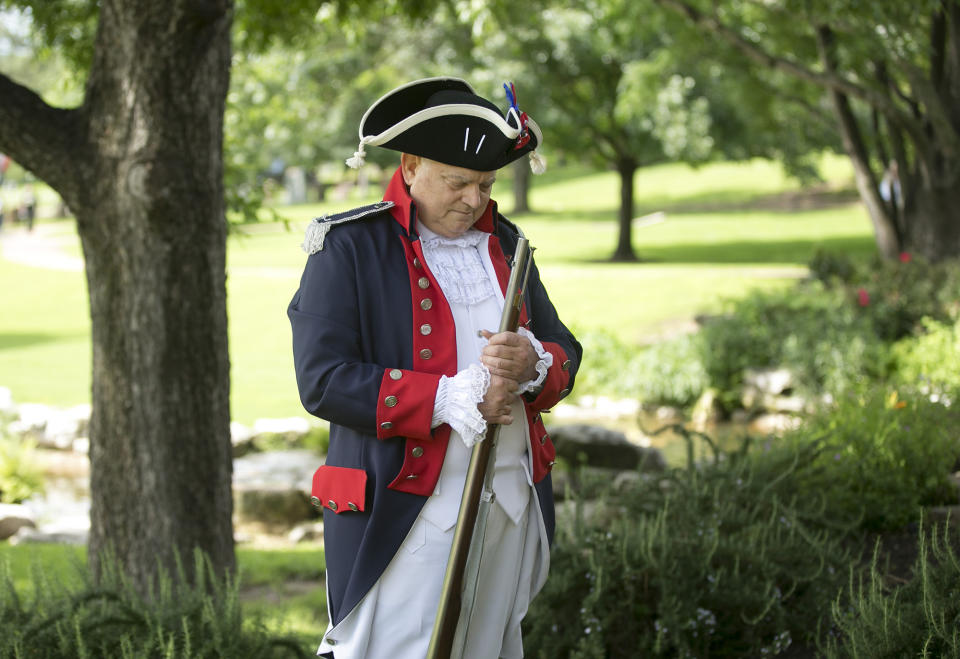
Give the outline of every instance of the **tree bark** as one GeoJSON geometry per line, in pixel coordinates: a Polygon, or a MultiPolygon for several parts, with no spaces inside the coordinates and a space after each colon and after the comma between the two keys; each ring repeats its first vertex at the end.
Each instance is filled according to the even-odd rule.
{"type": "Polygon", "coordinates": [[[530,213],[530,208],[528,198],[531,174],[528,158],[524,157],[513,162],[513,174],[514,214],[521,214],[530,213]]]}
{"type": "Polygon", "coordinates": [[[632,245],[632,224],[634,209],[634,177],[637,167],[637,161],[627,156],[621,156],[617,161],[617,169],[620,179],[621,200],[618,221],[618,243],[615,251],[611,258],[612,261],[630,262],[638,260],[632,245]]]}
{"type": "MultiPolygon", "coordinates": [[[[91,508],[90,565],[99,574],[105,550],[112,553],[135,585],[146,594],[162,570],[175,573],[178,554],[191,580],[194,549],[205,551],[219,574],[233,570],[235,563],[232,532],[231,459],[225,270],[226,232],[223,183],[223,113],[229,81],[232,6],[229,0],[116,0],[101,3],[98,29],[84,106],[64,114],[65,119],[33,140],[9,140],[0,132],[0,146],[60,192],[75,213],[85,259],[92,325],[91,508]]],[[[11,130],[21,133],[38,130],[27,117],[11,130]]],[[[58,112],[33,101],[35,110],[53,117],[58,112]]],[[[30,92],[19,89],[19,98],[31,100],[30,92]]]]}

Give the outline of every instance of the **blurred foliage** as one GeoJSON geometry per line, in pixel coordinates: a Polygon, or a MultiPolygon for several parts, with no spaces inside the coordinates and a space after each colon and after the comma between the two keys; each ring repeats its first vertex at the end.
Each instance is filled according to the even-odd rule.
{"type": "Polygon", "coordinates": [[[960,318],[953,324],[939,322],[925,317],[921,322],[923,330],[919,335],[904,338],[893,346],[893,354],[899,381],[908,386],[914,386],[935,396],[941,396],[951,392],[960,392],[960,318]]]}
{"type": "Polygon", "coordinates": [[[960,458],[960,439],[954,430],[960,426],[960,409],[929,400],[926,395],[889,389],[873,384],[856,393],[852,392],[839,397],[832,406],[807,420],[801,428],[789,433],[781,440],[784,445],[798,448],[811,445],[811,438],[816,438],[817,457],[794,484],[803,491],[822,492],[829,503],[829,513],[839,518],[860,519],[863,527],[869,529],[896,529],[913,520],[920,506],[956,503],[957,491],[948,478],[960,458]]]}
{"type": "Polygon", "coordinates": [[[36,461],[35,453],[36,445],[34,441],[24,438],[15,438],[0,432],[0,503],[19,503],[44,490],[42,471],[36,461]]]}

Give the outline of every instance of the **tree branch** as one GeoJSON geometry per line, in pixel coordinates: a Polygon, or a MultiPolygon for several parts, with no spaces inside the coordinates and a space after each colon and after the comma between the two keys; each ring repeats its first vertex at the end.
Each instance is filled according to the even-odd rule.
{"type": "Polygon", "coordinates": [[[718,36],[756,62],[768,68],[777,69],[823,88],[861,99],[907,130],[918,144],[926,144],[926,139],[916,121],[895,104],[889,96],[858,84],[833,71],[818,72],[792,59],[771,54],[747,39],[712,15],[707,15],[683,0],[654,0],[659,4],[670,8],[684,15],[696,25],[718,36]]]}
{"type": "Polygon", "coordinates": [[[74,205],[82,191],[82,177],[79,173],[85,160],[83,148],[85,129],[82,110],[53,108],[34,92],[0,72],[0,97],[3,101],[0,105],[0,150],[59,192],[70,205],[74,205]]]}

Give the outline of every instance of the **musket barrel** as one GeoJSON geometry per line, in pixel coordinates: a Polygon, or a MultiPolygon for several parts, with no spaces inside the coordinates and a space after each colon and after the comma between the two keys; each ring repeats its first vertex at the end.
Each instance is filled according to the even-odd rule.
{"type": "MultiPolygon", "coordinates": [[[[482,550],[476,543],[482,544],[483,534],[475,532],[487,471],[493,468],[499,425],[489,423],[485,439],[474,445],[469,463],[456,526],[443,582],[438,610],[427,655],[427,659],[452,659],[453,646],[463,606],[462,597],[465,586],[464,576],[470,552],[482,550]]],[[[524,291],[529,270],[530,249],[528,240],[521,235],[515,248],[514,262],[505,296],[499,331],[517,331],[524,291]]]]}

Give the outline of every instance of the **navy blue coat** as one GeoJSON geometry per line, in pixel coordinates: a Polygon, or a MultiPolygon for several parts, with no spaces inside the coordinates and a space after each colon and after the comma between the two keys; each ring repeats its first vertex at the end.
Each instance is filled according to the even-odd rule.
{"type": "MultiPolygon", "coordinates": [[[[430,429],[436,389],[441,375],[454,376],[457,369],[455,330],[450,310],[435,279],[425,264],[416,229],[416,209],[397,171],[383,203],[325,219],[331,226],[321,249],[308,257],[299,288],[289,306],[296,374],[302,403],[309,412],[330,422],[330,446],[326,461],[314,477],[314,504],[323,506],[330,617],[335,625],[349,613],[376,581],[398,549],[437,482],[450,433],[449,425],[430,429]]],[[[555,357],[541,392],[526,404],[534,482],[550,538],[555,527],[550,472],[556,454],[538,413],[555,405],[572,387],[582,354],[580,345],[558,317],[534,266],[528,284],[522,321],[555,357]]],[[[516,228],[499,215],[492,200],[484,216],[474,226],[497,236],[488,246],[503,288],[509,272],[507,255],[512,255],[518,239],[516,228]]]]}

